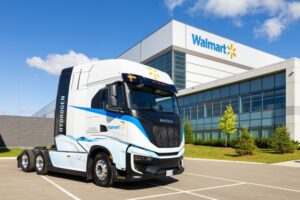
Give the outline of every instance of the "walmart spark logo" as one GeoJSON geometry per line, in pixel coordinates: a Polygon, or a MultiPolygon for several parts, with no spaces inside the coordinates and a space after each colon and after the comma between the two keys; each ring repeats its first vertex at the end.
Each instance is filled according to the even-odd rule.
{"type": "Polygon", "coordinates": [[[155,69],[151,67],[147,67],[147,68],[149,71],[149,75],[155,79],[156,80],[157,80],[161,77],[158,75],[158,71],[155,69]]]}
{"type": "Polygon", "coordinates": [[[233,44],[228,45],[224,44],[222,44],[210,41],[208,38],[202,38],[201,36],[194,34],[192,34],[192,40],[194,45],[204,48],[206,48],[221,54],[227,55],[232,59],[237,56],[236,51],[237,53],[237,49],[233,46],[233,44]]]}
{"type": "Polygon", "coordinates": [[[227,46],[227,51],[228,49],[227,54],[228,55],[229,55],[232,60],[235,56],[236,58],[236,48],[232,45],[234,44],[231,44],[227,46]]]}

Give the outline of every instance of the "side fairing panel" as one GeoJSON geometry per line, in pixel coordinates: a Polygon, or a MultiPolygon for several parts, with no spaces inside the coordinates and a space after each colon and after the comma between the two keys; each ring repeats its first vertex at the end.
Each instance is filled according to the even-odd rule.
{"type": "Polygon", "coordinates": [[[51,162],[54,167],[72,170],[86,172],[87,154],[88,153],[79,153],[63,152],[53,151],[49,151],[49,155],[51,160],[51,162]]]}
{"type": "Polygon", "coordinates": [[[55,141],[57,148],[58,151],[73,152],[86,152],[78,143],[75,138],[71,136],[59,135],[55,137],[55,141]]]}

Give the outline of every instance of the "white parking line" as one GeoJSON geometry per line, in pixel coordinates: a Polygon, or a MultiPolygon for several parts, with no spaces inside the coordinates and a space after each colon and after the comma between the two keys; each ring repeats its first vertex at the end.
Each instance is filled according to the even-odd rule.
{"type": "Polygon", "coordinates": [[[244,183],[257,186],[269,188],[281,190],[283,190],[287,191],[300,193],[300,190],[293,189],[282,187],[275,186],[262,184],[251,182],[243,181],[239,180],[229,179],[218,177],[204,175],[200,174],[190,173],[185,173],[183,174],[189,175],[202,177],[214,179],[219,180],[224,180],[236,182],[244,183]]]}
{"type": "Polygon", "coordinates": [[[192,192],[201,191],[215,189],[219,188],[230,187],[245,184],[247,184],[243,182],[231,184],[217,186],[204,188],[189,190],[182,190],[175,188],[167,186],[165,186],[149,182],[148,183],[148,184],[162,187],[168,189],[176,191],[176,192],[167,193],[155,195],[146,196],[133,198],[127,200],[137,200],[153,198],[165,196],[171,195],[182,194],[187,194],[196,196],[211,200],[217,200],[217,199],[203,195],[197,194],[192,192]]]}
{"type": "Polygon", "coordinates": [[[247,182],[247,184],[258,186],[263,187],[270,188],[274,189],[283,190],[287,191],[300,193],[300,190],[298,190],[287,188],[275,186],[268,185],[255,183],[247,182]]]}
{"type": "Polygon", "coordinates": [[[213,179],[220,180],[228,181],[233,182],[240,182],[238,183],[243,182],[245,181],[242,181],[237,180],[229,179],[218,177],[209,176],[200,174],[190,173],[187,172],[183,173],[183,174],[195,176],[200,176],[201,177],[213,179]]]}
{"type": "Polygon", "coordinates": [[[51,180],[44,176],[41,176],[42,178],[50,183],[57,188],[63,192],[67,195],[71,197],[72,199],[76,200],[80,200],[80,198],[79,198],[65,189],[60,186],[51,180]]]}
{"type": "Polygon", "coordinates": [[[147,196],[139,197],[128,199],[126,200],[136,200],[147,199],[152,198],[165,196],[178,194],[185,193],[183,192],[170,192],[172,193],[167,193],[155,195],[151,195],[147,196]]]}
{"type": "Polygon", "coordinates": [[[239,182],[241,183],[237,183],[224,185],[217,186],[204,188],[196,189],[185,191],[187,192],[191,192],[200,191],[209,190],[222,188],[235,186],[240,185],[247,184],[244,182],[239,182]]]}

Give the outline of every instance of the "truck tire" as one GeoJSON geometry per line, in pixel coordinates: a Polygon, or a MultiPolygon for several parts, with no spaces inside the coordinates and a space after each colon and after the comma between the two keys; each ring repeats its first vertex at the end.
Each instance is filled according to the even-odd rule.
{"type": "Polygon", "coordinates": [[[47,165],[44,154],[40,151],[36,154],[35,161],[35,170],[38,175],[46,175],[48,172],[47,165]]]}
{"type": "Polygon", "coordinates": [[[35,158],[34,154],[32,150],[24,150],[21,156],[21,167],[23,172],[30,172],[34,171],[35,162],[35,158]]]}
{"type": "Polygon", "coordinates": [[[110,160],[107,154],[105,153],[99,153],[94,157],[92,169],[93,179],[94,183],[99,186],[104,187],[109,187],[113,185],[114,181],[114,169],[110,160]]]}

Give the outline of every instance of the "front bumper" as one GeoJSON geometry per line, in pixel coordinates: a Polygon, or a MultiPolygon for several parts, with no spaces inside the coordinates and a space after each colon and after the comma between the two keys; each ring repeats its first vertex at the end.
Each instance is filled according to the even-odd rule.
{"type": "Polygon", "coordinates": [[[183,152],[179,153],[173,156],[162,156],[154,155],[151,153],[152,155],[147,154],[133,151],[126,152],[126,171],[122,171],[118,170],[116,178],[116,181],[134,181],[152,179],[164,177],[169,176],[171,171],[171,175],[177,175],[183,173],[184,169],[183,164],[183,152]]]}

